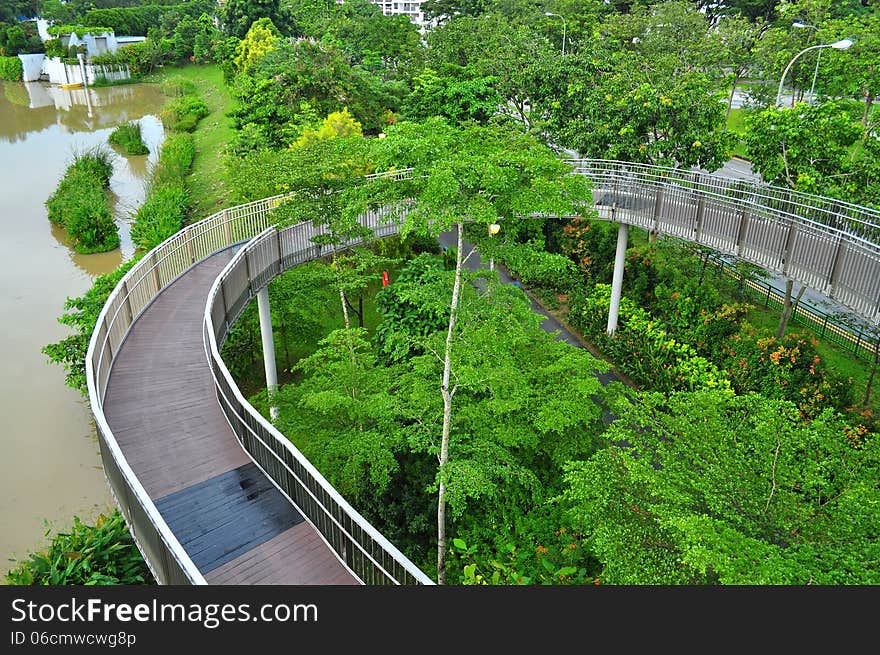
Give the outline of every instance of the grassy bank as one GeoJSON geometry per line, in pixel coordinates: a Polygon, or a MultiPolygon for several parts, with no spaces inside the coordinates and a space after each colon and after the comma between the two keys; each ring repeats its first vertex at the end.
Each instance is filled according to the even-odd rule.
{"type": "Polygon", "coordinates": [[[189,181],[192,208],[189,222],[195,222],[229,205],[229,189],[227,184],[224,163],[225,146],[232,138],[234,134],[230,118],[226,115],[233,102],[224,82],[222,71],[215,65],[190,65],[180,68],[167,68],[160,72],[151,75],[145,81],[160,83],[171,78],[185,78],[195,85],[199,96],[207,105],[210,113],[199,122],[197,129],[193,132],[196,148],[196,155],[189,181]]]}
{"type": "Polygon", "coordinates": [[[747,159],[748,153],[747,148],[742,140],[745,130],[744,120],[746,109],[732,109],[727,120],[727,130],[737,135],[739,139],[732,152],[733,155],[747,159]]]}

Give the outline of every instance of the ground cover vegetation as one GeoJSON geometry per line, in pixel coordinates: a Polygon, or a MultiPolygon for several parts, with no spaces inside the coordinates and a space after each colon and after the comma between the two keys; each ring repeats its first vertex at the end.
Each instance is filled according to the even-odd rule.
{"type": "Polygon", "coordinates": [[[51,223],[64,227],[73,242],[73,248],[78,252],[85,253],[106,252],[119,246],[118,230],[109,207],[109,200],[106,193],[113,170],[112,153],[104,148],[94,148],[84,152],[74,153],[73,160],[53,193],[46,201],[47,214],[51,223]]]}
{"type": "Polygon", "coordinates": [[[121,148],[126,155],[141,155],[148,154],[149,150],[144,142],[142,137],[140,124],[136,122],[130,122],[117,126],[108,138],[108,142],[121,148]]]}
{"type": "MultiPolygon", "coordinates": [[[[221,73],[229,93],[231,127],[212,161],[213,195],[231,204],[284,193],[293,195],[275,211],[279,226],[307,220],[325,227],[318,247],[360,238],[366,243],[281,275],[269,288],[282,386],[271,402],[281,410],[276,424],[380,531],[438,582],[472,584],[876,584],[878,417],[870,376],[855,384],[830,366],[823,345],[802,331],[761,326],[742,284],[714,273],[707,253],[635,232],[627,258],[620,326],[612,339],[603,333],[616,232],[582,209],[590,191],[541,142],[592,157],[715,171],[738,147],[769,182],[862,204],[877,203],[876,133],[872,111],[878,12],[870,3],[821,0],[689,2],[467,2],[432,0],[423,6],[438,22],[421,40],[417,28],[363,0],[334,5],[229,0],[211,21],[210,8],[156,21],[144,43],[116,58],[142,75],[190,60],[182,72],[193,85],[221,73]],[[609,364],[544,334],[523,293],[487,271],[466,273],[469,243],[504,266],[634,383],[630,389],[601,385],[594,374],[609,364]],[[806,102],[817,60],[805,55],[788,71],[785,106],[775,106],[775,88],[789,60],[805,47],[846,37],[857,43],[847,52],[823,48],[815,104],[806,102]],[[381,202],[404,224],[402,238],[376,243],[353,219],[381,202]],[[734,92],[746,79],[751,103],[732,116],[734,92]],[[402,181],[365,177],[373,172],[412,169],[402,181]],[[436,252],[436,233],[449,229],[457,246],[436,252]],[[498,222],[503,230],[490,239],[485,226],[498,222]],[[526,220],[532,214],[570,217],[526,220]],[[795,20],[816,28],[792,29],[795,20]]],[[[248,308],[224,345],[223,356],[254,404],[268,416],[269,398],[261,389],[258,326],[254,308],[248,308]]],[[[183,126],[200,111],[184,81],[173,83],[183,126]]],[[[72,301],[71,321],[89,322],[80,302],[72,301]]],[[[191,184],[203,184],[198,146],[191,184]]]]}
{"type": "Polygon", "coordinates": [[[52,536],[46,549],[33,553],[8,572],[5,577],[6,585],[132,585],[153,584],[153,578],[130,534],[119,511],[115,510],[108,515],[99,515],[92,526],[75,517],[71,529],[67,532],[59,532],[52,536]]]}

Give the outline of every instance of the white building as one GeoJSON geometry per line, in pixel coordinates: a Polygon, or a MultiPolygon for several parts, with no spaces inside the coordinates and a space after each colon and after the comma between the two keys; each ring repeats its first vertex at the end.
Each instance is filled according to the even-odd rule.
{"type": "Polygon", "coordinates": [[[411,22],[418,26],[422,30],[429,26],[421,9],[422,0],[371,0],[372,3],[377,5],[381,8],[384,15],[389,16],[402,14],[408,16],[411,22]]]}

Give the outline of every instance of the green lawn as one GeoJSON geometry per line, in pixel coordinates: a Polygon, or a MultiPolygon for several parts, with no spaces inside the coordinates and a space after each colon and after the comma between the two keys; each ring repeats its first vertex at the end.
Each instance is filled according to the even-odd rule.
{"type": "MultiPolygon", "coordinates": [[[[745,114],[747,110],[743,109],[732,109],[727,120],[727,130],[741,136],[745,131],[744,122],[745,114]]],[[[733,154],[743,158],[747,158],[748,153],[745,145],[740,139],[733,150],[733,154]]]]}
{"type": "Polygon", "coordinates": [[[205,101],[212,113],[201,120],[193,134],[196,146],[196,156],[191,174],[188,181],[193,203],[190,222],[195,222],[229,205],[230,190],[227,184],[224,162],[226,145],[234,137],[234,130],[227,114],[233,103],[219,67],[215,65],[198,65],[193,64],[178,68],[169,67],[151,76],[147,81],[159,83],[171,77],[182,77],[193,82],[197,87],[199,96],[205,101]]]}

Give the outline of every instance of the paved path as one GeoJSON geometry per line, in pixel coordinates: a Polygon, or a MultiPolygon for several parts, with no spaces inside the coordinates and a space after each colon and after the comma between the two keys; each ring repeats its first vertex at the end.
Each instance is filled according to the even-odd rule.
{"type": "MultiPolygon", "coordinates": [[[[548,333],[556,335],[556,340],[565,342],[574,347],[585,348],[585,344],[565,326],[538,303],[533,295],[526,290],[526,294],[530,301],[533,311],[545,317],[541,324],[542,328],[548,333]]],[[[613,381],[626,385],[625,381],[613,371],[609,370],[604,372],[595,371],[595,374],[604,387],[613,381]]],[[[468,270],[473,271],[488,268],[483,262],[478,251],[474,251],[469,257],[465,265],[468,270]]],[[[453,230],[441,234],[438,239],[443,248],[454,248],[456,244],[456,234],[453,230]]],[[[494,268],[503,283],[512,283],[513,279],[505,267],[496,262],[494,268]]],[[[615,420],[616,416],[603,407],[604,423],[609,424],[615,420]]],[[[466,257],[474,245],[464,241],[466,257]]]]}

